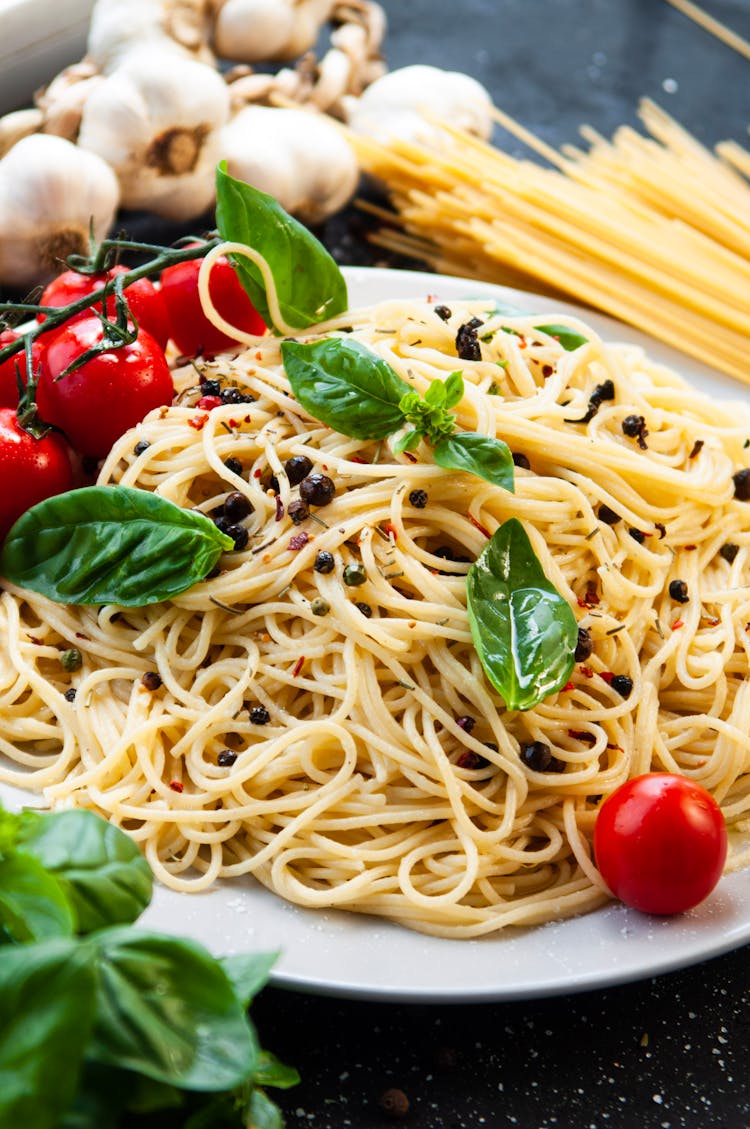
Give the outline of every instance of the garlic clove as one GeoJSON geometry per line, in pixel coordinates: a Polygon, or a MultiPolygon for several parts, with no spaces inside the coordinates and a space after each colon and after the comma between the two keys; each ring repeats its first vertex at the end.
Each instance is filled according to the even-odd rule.
{"type": "Polygon", "coordinates": [[[119,199],[117,179],[107,164],[96,155],[82,150],[68,141],[51,135],[34,134],[19,141],[0,162],[0,282],[19,289],[46,282],[63,267],[66,257],[73,253],[88,253],[91,233],[98,240],[106,236],[114,221],[119,199]]]}
{"type": "Polygon", "coordinates": [[[87,43],[87,60],[91,62],[103,73],[111,73],[136,48],[155,47],[164,52],[212,64],[214,60],[208,46],[208,27],[203,0],[97,0],[93,7],[87,43]]]}
{"type": "Polygon", "coordinates": [[[278,52],[283,50],[292,34],[295,10],[286,0],[226,0],[217,11],[213,28],[213,47],[220,57],[248,62],[262,62],[276,57],[278,52]]]}
{"type": "Polygon", "coordinates": [[[4,156],[19,140],[40,130],[44,121],[44,116],[40,109],[29,108],[11,112],[0,117],[0,157],[4,156]]]}
{"type": "Polygon", "coordinates": [[[416,64],[389,72],[368,86],[358,99],[343,99],[348,123],[352,130],[386,144],[394,138],[424,143],[435,142],[439,137],[439,130],[425,118],[425,114],[484,139],[489,138],[492,130],[492,101],[489,94],[481,84],[466,74],[446,71],[425,64],[416,64]]]}
{"type": "Polygon", "coordinates": [[[301,109],[249,106],[239,111],[221,133],[221,157],[226,160],[229,174],[275,197],[285,209],[306,223],[317,224],[343,207],[354,194],[359,180],[359,170],[354,152],[337,126],[326,116],[301,109]]]}

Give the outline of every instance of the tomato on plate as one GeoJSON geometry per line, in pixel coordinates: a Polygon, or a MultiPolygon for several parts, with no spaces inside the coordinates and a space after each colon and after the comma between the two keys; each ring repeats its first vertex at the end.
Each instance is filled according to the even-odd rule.
{"type": "MultiPolygon", "coordinates": [[[[17,408],[19,400],[17,377],[17,365],[20,370],[23,384],[26,383],[25,372],[26,364],[25,353],[22,350],[0,363],[0,407],[17,408]]],[[[21,335],[15,331],[9,329],[0,333],[0,350],[18,339],[21,335]]],[[[35,371],[38,367],[41,353],[39,341],[33,341],[32,346],[32,361],[35,371]]]]}
{"type": "Polygon", "coordinates": [[[74,488],[74,474],[66,443],[60,435],[51,432],[41,438],[35,438],[20,426],[15,410],[8,407],[0,407],[0,480],[3,488],[0,492],[0,542],[4,539],[13,524],[27,509],[47,498],[74,488]]]}
{"type": "MultiPolygon", "coordinates": [[[[203,311],[198,292],[198,277],[202,261],[196,258],[165,269],[161,276],[161,289],[166,308],[171,338],[184,356],[211,355],[224,351],[236,345],[236,340],[217,329],[208,319],[203,311]]],[[[262,335],[267,327],[242,286],[235,271],[227,258],[222,256],[212,266],[209,282],[209,294],[219,313],[232,325],[248,334],[262,335]]]]}
{"type": "Polygon", "coordinates": [[[614,895],[627,905],[644,912],[663,915],[680,913],[694,907],[708,896],[720,879],[727,853],[727,834],[724,818],[718,804],[706,789],[688,778],[668,773],[649,773],[629,780],[604,801],[597,817],[594,832],[594,854],[600,873],[614,895]]]}
{"type": "MultiPolygon", "coordinates": [[[[166,348],[169,337],[166,311],[161,293],[147,277],[134,281],[124,289],[124,294],[130,310],[138,325],[149,332],[156,340],[162,349],[166,348]]],[[[63,272],[49,283],[41,297],[39,305],[57,307],[66,306],[92,293],[103,286],[107,281],[127,272],[128,268],[123,265],[118,265],[105,272],[89,275],[70,270],[63,272]]],[[[107,300],[107,315],[110,320],[114,320],[116,313],[116,300],[113,293],[107,300]]],[[[90,311],[86,310],[74,316],[77,321],[90,316],[90,311]]],[[[39,320],[43,322],[45,315],[39,315],[39,320]]]]}
{"type": "Polygon", "coordinates": [[[109,349],[88,360],[80,367],[62,376],[66,369],[93,345],[102,341],[103,327],[98,317],[67,323],[58,331],[52,333],[43,354],[37,394],[37,405],[41,418],[63,431],[74,448],[81,454],[100,458],[106,456],[114,443],[123,433],[138,423],[153,409],[171,403],[174,393],[172,378],[163,352],[153,337],[144,330],[139,330],[136,340],[131,344],[109,349]]]}

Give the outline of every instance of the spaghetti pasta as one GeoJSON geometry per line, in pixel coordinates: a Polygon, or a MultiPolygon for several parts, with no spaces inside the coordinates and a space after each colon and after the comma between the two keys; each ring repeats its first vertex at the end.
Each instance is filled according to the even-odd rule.
{"type": "Polygon", "coordinates": [[[750,508],[735,493],[733,476],[745,465],[750,412],[710,404],[634,346],[607,346],[579,319],[511,314],[479,299],[444,309],[433,302],[389,302],[308,332],[352,337],[380,356],[419,391],[461,368],[466,388],[457,412],[459,427],[503,437],[517,456],[515,493],[435,465],[427,448],[395,455],[392,441],[352,440],[309,418],[291,396],[277,340],[263,338],[238,355],[199,363],[201,375],[238,390],[237,402],[202,410],[195,368],[177,371],[179,396],[119,440],[101,469],[99,482],[135,486],[221,519],[239,496],[248,544],[223,557],[220,571],[171,601],[142,608],[64,606],[5,583],[0,606],[0,780],[40,792],[51,806],[89,806],[131,832],[160,880],[179,891],[200,891],[216,880],[251,875],[296,904],[378,914],[434,935],[469,938],[583,912],[607,899],[589,847],[599,804],[620,782],[649,769],[681,772],[710,788],[735,833],[730,865],[745,863],[750,788],[749,592],[750,508]],[[464,577],[493,530],[508,517],[521,518],[548,577],[575,610],[585,647],[568,685],[530,710],[509,712],[486,678],[471,640],[464,577]],[[292,521],[300,490],[290,459],[301,459],[332,480],[336,495],[292,521]],[[457,358],[456,333],[469,323],[478,332],[481,360],[457,358]],[[572,352],[562,345],[565,329],[586,339],[572,352]],[[81,663],[60,662],[74,648],[81,663]]]}

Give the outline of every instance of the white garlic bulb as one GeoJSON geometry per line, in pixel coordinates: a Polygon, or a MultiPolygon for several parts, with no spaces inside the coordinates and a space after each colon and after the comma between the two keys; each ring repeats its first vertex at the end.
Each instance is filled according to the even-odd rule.
{"type": "Polygon", "coordinates": [[[437,128],[425,118],[426,114],[487,140],[492,130],[492,102],[489,94],[481,84],[466,74],[446,71],[428,65],[416,64],[389,72],[368,86],[359,98],[343,99],[350,129],[386,144],[394,138],[422,142],[434,141],[438,134],[437,128]]]}
{"type": "Polygon", "coordinates": [[[119,67],[94,90],[84,106],[78,141],[80,146],[98,154],[112,166],[119,180],[123,207],[150,211],[173,220],[185,220],[200,215],[214,200],[216,164],[219,158],[218,132],[229,118],[229,90],[220,75],[210,66],[150,47],[130,52],[119,67]]]}
{"type": "Polygon", "coordinates": [[[66,257],[73,253],[88,254],[91,232],[96,240],[105,237],[114,221],[119,199],[117,179],[107,164],[96,155],[80,149],[67,140],[51,135],[35,134],[19,140],[0,162],[0,282],[19,289],[44,282],[62,269],[66,257]]]}
{"type": "Polygon", "coordinates": [[[293,59],[314,47],[321,29],[330,17],[334,6],[334,0],[222,0],[217,0],[214,6],[213,46],[219,56],[250,63],[293,59]]]}
{"type": "Polygon", "coordinates": [[[358,164],[352,148],[334,123],[323,115],[301,109],[248,106],[238,112],[221,134],[221,154],[231,175],[275,197],[287,211],[308,223],[318,223],[344,206],[353,195],[359,180],[358,164]]]}
{"type": "Polygon", "coordinates": [[[96,0],[92,13],[87,43],[87,61],[93,63],[102,73],[111,73],[134,48],[156,47],[162,51],[194,58],[199,61],[212,62],[213,58],[207,46],[208,24],[203,0],[96,0]]]}

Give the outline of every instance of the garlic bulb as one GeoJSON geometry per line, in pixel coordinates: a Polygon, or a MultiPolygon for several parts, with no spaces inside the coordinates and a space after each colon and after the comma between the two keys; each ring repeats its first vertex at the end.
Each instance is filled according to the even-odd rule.
{"type": "Polygon", "coordinates": [[[229,117],[229,92],[221,76],[210,66],[153,48],[131,52],[122,63],[91,95],[84,106],[78,145],[98,154],[112,166],[119,180],[123,207],[147,210],[174,220],[187,220],[200,214],[213,202],[215,167],[219,158],[218,131],[229,117]]]}
{"type": "Polygon", "coordinates": [[[325,116],[299,109],[249,106],[240,111],[221,132],[221,157],[226,160],[229,174],[275,197],[287,211],[308,223],[318,223],[342,207],[351,197],[356,189],[359,177],[358,165],[353,150],[336,125],[325,116]]]}
{"type": "Polygon", "coordinates": [[[213,30],[213,44],[216,51],[222,57],[249,62],[293,59],[314,47],[321,29],[331,16],[335,0],[222,0],[214,3],[215,15],[213,30]]]}
{"type": "Polygon", "coordinates": [[[113,223],[119,200],[118,181],[109,166],[95,154],[81,150],[67,140],[50,135],[34,134],[19,141],[0,162],[0,281],[18,289],[44,282],[58,272],[69,253],[88,253],[91,232],[96,240],[103,238],[113,223]]]}
{"type": "Polygon", "coordinates": [[[484,86],[466,74],[445,71],[428,65],[414,64],[388,73],[371,84],[358,99],[344,99],[348,124],[352,130],[386,144],[394,138],[424,142],[434,141],[440,131],[422,115],[426,114],[485,139],[489,138],[492,128],[491,99],[484,86]]]}
{"type": "Polygon", "coordinates": [[[104,79],[91,62],[85,61],[67,67],[34,97],[36,105],[43,115],[43,131],[74,141],[78,134],[83,108],[90,94],[104,79]]]}
{"type": "Polygon", "coordinates": [[[161,50],[212,63],[213,58],[207,46],[208,30],[204,0],[97,0],[93,8],[87,44],[87,59],[104,73],[110,73],[136,48],[157,47],[161,50]]]}
{"type": "Polygon", "coordinates": [[[40,130],[43,124],[44,116],[41,110],[28,108],[11,112],[0,118],[0,157],[4,156],[15,144],[23,138],[40,130]]]}

